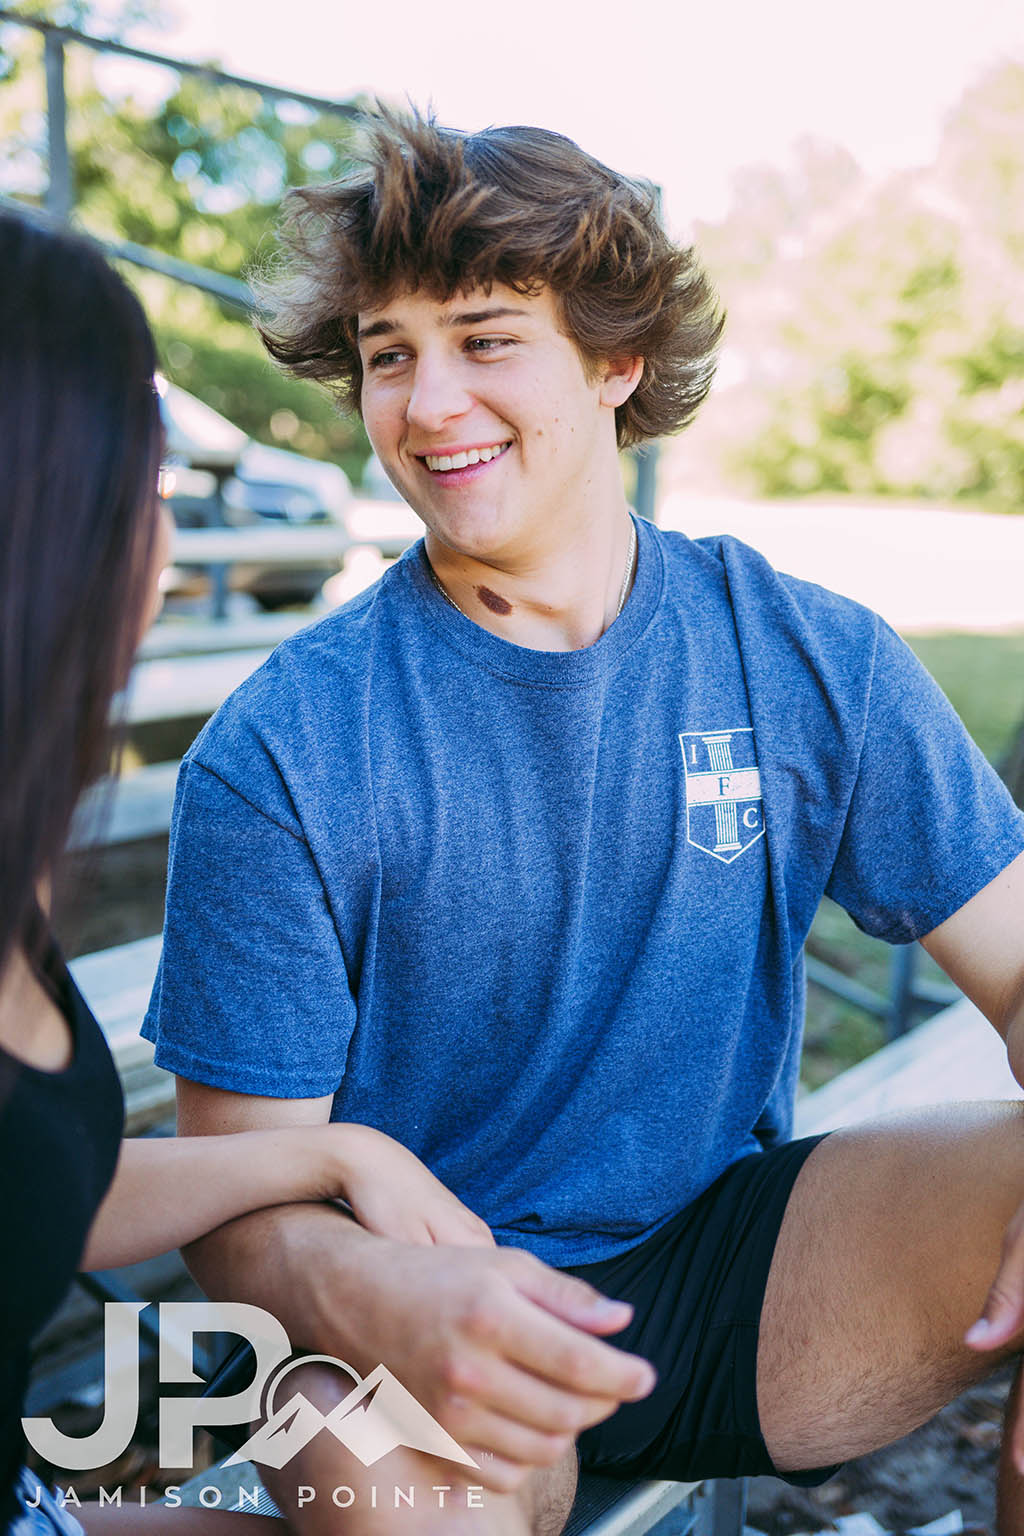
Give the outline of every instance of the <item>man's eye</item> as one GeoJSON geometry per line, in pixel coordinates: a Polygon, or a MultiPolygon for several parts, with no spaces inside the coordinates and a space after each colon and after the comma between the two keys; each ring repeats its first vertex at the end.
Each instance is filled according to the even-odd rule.
{"type": "Polygon", "coordinates": [[[483,353],[489,353],[504,348],[514,346],[514,341],[507,337],[484,336],[472,338],[467,342],[467,349],[472,352],[483,353]]]}
{"type": "Polygon", "coordinates": [[[399,349],[394,349],[387,351],[383,351],[372,356],[369,363],[371,369],[378,369],[390,367],[404,360],[407,354],[399,349]]]}

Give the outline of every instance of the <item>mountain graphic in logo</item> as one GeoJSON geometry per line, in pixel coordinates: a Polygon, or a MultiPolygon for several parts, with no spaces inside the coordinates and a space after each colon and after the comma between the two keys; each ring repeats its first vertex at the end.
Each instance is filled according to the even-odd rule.
{"type": "MultiPolygon", "coordinates": [[[[360,1384],[325,1416],[299,1391],[269,1418],[244,1445],[227,1460],[226,1466],[248,1461],[281,1469],[325,1428],[368,1468],[397,1447],[406,1447],[475,1468],[477,1464],[382,1363],[363,1380],[348,1365],[336,1362],[360,1384]]],[[[281,1379],[281,1372],[268,1393],[268,1406],[272,1405],[274,1388],[281,1379]]],[[[291,1361],[284,1370],[290,1370],[303,1361],[291,1361]]]]}

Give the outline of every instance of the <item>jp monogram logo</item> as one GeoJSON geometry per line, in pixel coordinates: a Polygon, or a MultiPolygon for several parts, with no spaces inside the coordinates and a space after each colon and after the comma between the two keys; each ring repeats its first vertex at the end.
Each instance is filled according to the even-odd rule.
{"type": "MultiPolygon", "coordinates": [[[[282,1325],[263,1309],[246,1303],[170,1302],[160,1304],[160,1379],[162,1383],[200,1383],[192,1365],[194,1333],[225,1332],[238,1334],[251,1344],[256,1356],[255,1378],[247,1388],[227,1398],[169,1397],[160,1401],[160,1465],[164,1468],[192,1466],[195,1427],[248,1424],[260,1416],[263,1384],[272,1376],[266,1396],[266,1420],[230,1462],[253,1461],[279,1470],[324,1429],[368,1467],[400,1446],[472,1467],[477,1464],[382,1363],[364,1379],[342,1360],[320,1355],[291,1359],[291,1344],[282,1325]],[[326,1416],[298,1390],[278,1409],[274,1401],[284,1378],[298,1366],[310,1361],[334,1364],[352,1379],[353,1388],[326,1416]]],[[[139,1315],[146,1303],[114,1302],[105,1305],[105,1417],[92,1434],[76,1438],[61,1432],[49,1417],[25,1418],[21,1421],[28,1443],[51,1463],[74,1471],[100,1467],[116,1461],[129,1446],[139,1413],[139,1315]]]]}
{"type": "Polygon", "coordinates": [[[683,756],[686,784],[688,842],[724,863],[730,864],[765,833],[760,775],[757,765],[753,732],[749,726],[730,730],[680,733],[679,738],[683,756]]]}

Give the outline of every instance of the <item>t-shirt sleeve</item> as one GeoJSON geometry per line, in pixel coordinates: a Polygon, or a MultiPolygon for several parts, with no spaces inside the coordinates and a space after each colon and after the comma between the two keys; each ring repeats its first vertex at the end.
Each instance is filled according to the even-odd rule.
{"type": "Polygon", "coordinates": [[[172,828],[163,952],[142,1034],[156,1045],[156,1063],[180,1076],[236,1092],[283,1098],[319,1097],[335,1091],[342,1077],[356,1014],[338,936],[314,860],[296,822],[291,827],[256,806],[207,767],[186,758],[179,780],[172,828]]]}
{"type": "Polygon", "coordinates": [[[856,781],[827,891],[867,933],[901,944],[930,933],[994,878],[1024,849],[1024,819],[996,773],[979,751],[947,699],[907,645],[880,619],[866,722],[856,781]]]}

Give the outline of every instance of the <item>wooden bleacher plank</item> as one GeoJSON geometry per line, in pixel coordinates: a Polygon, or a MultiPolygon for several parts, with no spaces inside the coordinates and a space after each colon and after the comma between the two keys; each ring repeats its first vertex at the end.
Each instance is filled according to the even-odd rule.
{"type": "Polygon", "coordinates": [[[127,1134],[136,1135],[172,1115],[175,1101],[175,1077],[154,1063],[154,1046],[141,1037],[140,1029],[152,989],[161,948],[161,936],[157,935],[77,958],[69,963],[71,973],[102,1027],[117,1066],[125,1096],[127,1134]]]}
{"type": "Polygon", "coordinates": [[[238,564],[272,565],[297,567],[316,566],[334,561],[340,565],[352,540],[346,528],[339,524],[318,524],[301,527],[282,523],[276,526],[212,527],[174,530],[172,560],[177,565],[238,564]]]}
{"type": "MultiPolygon", "coordinates": [[[[577,1500],[562,1536],[619,1536],[641,1536],[650,1531],[669,1513],[697,1492],[703,1486],[700,1482],[687,1484],[664,1481],[641,1482],[626,1489],[607,1478],[585,1476],[580,1483],[577,1500]]],[[[687,1529],[683,1523],[673,1524],[673,1532],[687,1529]]]]}
{"type": "Polygon", "coordinates": [[[227,696],[269,657],[272,647],[165,659],[142,660],[134,667],[126,694],[125,716],[129,724],[136,725],[212,715],[227,696]]]}
{"type": "Polygon", "coordinates": [[[199,654],[213,654],[224,651],[269,650],[298,631],[319,620],[324,613],[306,610],[247,615],[220,620],[191,616],[186,618],[165,616],[154,624],[140,645],[139,656],[142,660],[199,654]]]}
{"type": "Polygon", "coordinates": [[[398,499],[376,499],[356,497],[348,504],[345,514],[346,527],[353,545],[370,545],[378,549],[385,558],[395,558],[424,534],[424,524],[408,505],[398,499]]]}
{"type": "Polygon", "coordinates": [[[794,1133],[801,1136],[856,1123],[892,1111],[963,1100],[1021,1098],[1023,1091],[1011,1074],[1002,1040],[977,1008],[965,998],[846,1071],[820,1089],[797,1102],[794,1133]]]}
{"type": "Polygon", "coordinates": [[[70,850],[98,844],[107,846],[164,834],[168,831],[180,762],[151,764],[121,776],[112,786],[108,780],[92,787],[82,797],[75,811],[68,846],[70,850]]]}
{"type": "Polygon", "coordinates": [[[77,984],[92,1008],[111,1044],[137,1035],[154,981],[162,943],[161,935],[155,935],[80,957],[70,962],[69,968],[77,984]]]}

